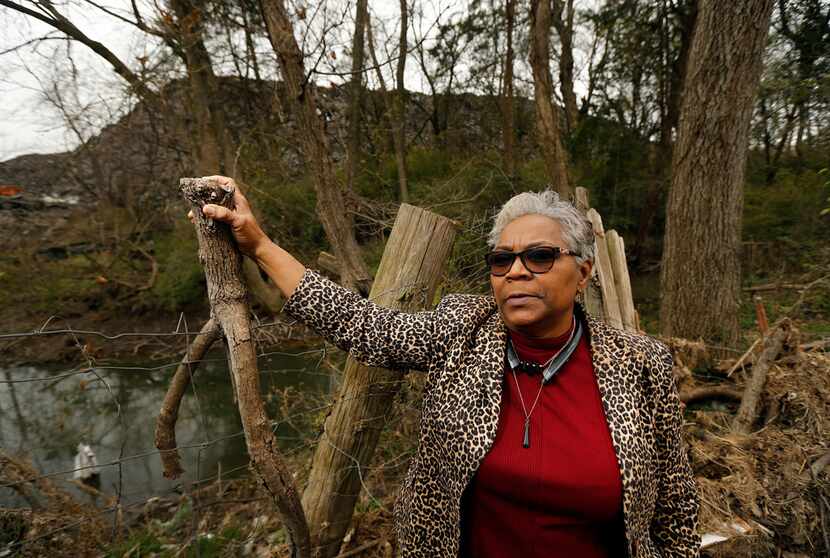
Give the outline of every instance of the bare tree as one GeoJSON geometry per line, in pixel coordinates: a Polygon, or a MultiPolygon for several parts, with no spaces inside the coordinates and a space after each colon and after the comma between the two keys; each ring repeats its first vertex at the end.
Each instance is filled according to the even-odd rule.
{"type": "Polygon", "coordinates": [[[553,0],[553,24],[559,37],[561,47],[559,61],[560,91],[563,99],[566,125],[566,134],[571,135],[577,126],[579,113],[577,107],[577,101],[574,86],[574,62],[573,49],[575,9],[573,0],[553,0]]]}
{"type": "MultiPolygon", "coordinates": [[[[405,56],[399,55],[398,62],[396,66],[401,71],[396,73],[396,83],[400,77],[398,91],[389,92],[382,70],[383,65],[379,63],[374,42],[374,33],[370,24],[367,29],[368,44],[372,62],[381,92],[381,98],[384,106],[382,116],[384,126],[390,133],[394,147],[399,186],[399,198],[401,202],[405,203],[409,200],[407,167],[406,162],[407,147],[406,142],[406,94],[403,88],[403,70],[405,66],[405,56]]],[[[406,21],[402,16],[402,22],[401,34],[404,35],[406,31],[402,24],[406,21]]],[[[406,8],[405,0],[401,0],[402,8],[406,8]]],[[[405,36],[400,44],[407,45],[405,36]]]]}
{"type": "Polygon", "coordinates": [[[355,23],[352,45],[352,63],[349,90],[350,97],[349,102],[347,151],[346,172],[348,189],[353,187],[360,156],[363,87],[363,79],[365,31],[368,20],[368,0],[357,0],[356,4],[355,23]]]}
{"type": "Polygon", "coordinates": [[[317,196],[317,213],[341,266],[341,282],[347,287],[366,293],[371,279],[362,257],[360,248],[356,240],[352,215],[344,210],[347,206],[342,182],[336,174],[322,120],[318,113],[315,86],[305,68],[303,54],[298,44],[283,0],[262,0],[261,5],[270,41],[278,59],[290,107],[302,130],[300,138],[305,158],[309,164],[317,196]]]}
{"type": "Polygon", "coordinates": [[[394,108],[395,126],[393,130],[393,138],[396,155],[396,164],[398,173],[400,201],[404,203],[409,201],[408,177],[406,163],[406,91],[404,85],[404,78],[407,53],[408,13],[407,0],[399,0],[400,12],[400,23],[398,57],[396,65],[396,91],[394,99],[394,108]]]}
{"type": "Polygon", "coordinates": [[[515,178],[516,172],[515,145],[515,116],[514,93],[514,45],[515,7],[516,0],[505,0],[506,46],[502,84],[501,90],[502,94],[502,126],[503,148],[503,161],[505,173],[511,180],[515,178]]]}
{"type": "Polygon", "coordinates": [[[741,221],[743,205],[743,185],[751,115],[762,66],[762,58],[774,0],[736,0],[725,4],[714,0],[701,0],[690,50],[688,72],[682,97],[678,138],[673,159],[661,275],[661,330],[664,335],[694,338],[702,337],[735,344],[739,334],[738,311],[740,288],[741,221]]]}
{"type": "Polygon", "coordinates": [[[37,9],[31,9],[17,2],[9,0],[0,0],[0,6],[4,6],[32,18],[47,24],[74,40],[86,46],[105,60],[113,67],[114,71],[128,83],[139,97],[148,102],[159,102],[159,98],[156,93],[149,88],[142,79],[108,48],[100,42],[94,40],[85,34],[60,12],[50,0],[33,0],[32,4],[37,9]]]}
{"type": "Polygon", "coordinates": [[[531,0],[530,35],[530,62],[533,74],[535,102],[537,114],[537,129],[546,171],[552,186],[562,197],[572,200],[574,192],[568,173],[567,155],[560,138],[558,111],[553,102],[553,87],[550,69],[550,49],[549,40],[551,24],[551,6],[549,0],[531,0]]]}
{"type": "Polygon", "coordinates": [[[175,42],[179,45],[179,51],[187,69],[189,87],[190,107],[196,126],[196,133],[194,138],[194,149],[197,173],[203,175],[221,174],[238,175],[234,162],[234,146],[227,128],[216,76],[214,73],[212,60],[204,39],[204,22],[205,0],[170,0],[170,6],[176,19],[167,23],[168,40],[175,42]]]}

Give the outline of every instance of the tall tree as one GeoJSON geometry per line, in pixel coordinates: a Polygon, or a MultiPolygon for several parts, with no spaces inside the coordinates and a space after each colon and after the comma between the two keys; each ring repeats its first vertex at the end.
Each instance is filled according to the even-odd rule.
{"type": "Polygon", "coordinates": [[[550,48],[549,41],[551,25],[551,5],[549,0],[531,0],[530,35],[530,64],[532,69],[537,120],[536,124],[546,172],[553,188],[566,199],[572,199],[574,192],[568,173],[567,155],[561,141],[559,127],[559,114],[553,102],[553,86],[550,68],[550,48]]]}
{"type": "Polygon", "coordinates": [[[505,0],[506,48],[504,60],[503,81],[501,89],[502,97],[501,102],[502,108],[503,163],[505,174],[512,180],[516,174],[515,143],[515,115],[514,92],[514,56],[515,0],[505,0]]]}
{"type": "Polygon", "coordinates": [[[349,108],[348,121],[349,129],[347,143],[347,159],[346,164],[347,188],[353,188],[360,156],[363,89],[365,38],[365,32],[368,19],[368,0],[357,0],[355,18],[355,25],[352,44],[352,62],[349,91],[349,108]]]}
{"type": "Polygon", "coordinates": [[[394,110],[395,126],[393,130],[393,139],[395,148],[399,185],[399,197],[401,202],[405,203],[409,201],[408,173],[406,163],[406,91],[404,85],[404,81],[407,53],[408,11],[407,0],[399,0],[400,12],[400,21],[398,58],[396,62],[396,88],[394,100],[394,110]]]}
{"type": "MultiPolygon", "coordinates": [[[[406,162],[407,149],[405,131],[406,100],[403,88],[403,69],[405,56],[398,60],[397,68],[401,71],[396,71],[396,81],[399,81],[399,89],[390,93],[383,74],[382,66],[379,62],[375,48],[372,27],[371,23],[367,28],[368,46],[372,62],[381,92],[383,107],[382,118],[384,126],[392,136],[392,142],[394,146],[396,165],[398,173],[399,199],[402,203],[407,203],[409,199],[408,186],[408,174],[406,162]],[[400,110],[401,117],[396,116],[400,110]]],[[[401,0],[401,8],[406,9],[405,0],[401,0]]],[[[400,43],[405,46],[406,42],[405,36],[400,43]]],[[[405,35],[405,30],[402,25],[401,33],[405,35]]],[[[406,21],[402,17],[402,24],[406,21]]]]}
{"type": "Polygon", "coordinates": [[[661,275],[661,330],[664,335],[712,339],[731,344],[737,343],[739,334],[738,311],[740,292],[741,221],[743,205],[743,185],[751,116],[762,67],[762,58],[774,0],[734,0],[726,4],[715,0],[701,0],[690,50],[686,80],[682,96],[678,138],[673,159],[661,275]]]}
{"type": "Polygon", "coordinates": [[[318,114],[314,82],[306,72],[303,55],[297,42],[284,0],[261,0],[261,6],[270,41],[277,56],[290,108],[304,133],[300,134],[303,153],[310,168],[317,197],[317,214],[340,262],[341,283],[351,289],[366,293],[371,279],[362,257],[355,235],[353,217],[348,213],[342,180],[336,175],[323,122],[318,114]]]}
{"type": "Polygon", "coordinates": [[[560,40],[559,68],[560,90],[563,99],[566,127],[566,134],[570,135],[576,128],[579,114],[574,86],[574,65],[573,46],[575,9],[573,0],[553,0],[553,23],[560,40]]]}
{"type": "Polygon", "coordinates": [[[168,20],[166,25],[169,40],[176,42],[180,46],[178,50],[187,70],[190,108],[195,124],[196,132],[193,136],[196,172],[202,175],[224,174],[231,175],[238,175],[234,162],[234,148],[227,126],[216,76],[213,69],[212,59],[205,42],[205,0],[170,0],[170,7],[175,16],[175,20],[168,20]]]}

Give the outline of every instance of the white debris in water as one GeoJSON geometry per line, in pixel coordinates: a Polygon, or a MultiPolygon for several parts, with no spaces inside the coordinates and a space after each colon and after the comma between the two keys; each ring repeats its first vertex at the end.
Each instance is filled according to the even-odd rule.
{"type": "Polygon", "coordinates": [[[74,462],[74,466],[73,479],[80,480],[85,480],[96,474],[100,474],[96,455],[90,446],[81,442],[77,448],[78,452],[75,457],[74,462]]]}
{"type": "Polygon", "coordinates": [[[48,194],[44,194],[40,198],[42,202],[46,204],[63,205],[77,205],[80,201],[80,196],[73,194],[66,195],[48,194]]]}

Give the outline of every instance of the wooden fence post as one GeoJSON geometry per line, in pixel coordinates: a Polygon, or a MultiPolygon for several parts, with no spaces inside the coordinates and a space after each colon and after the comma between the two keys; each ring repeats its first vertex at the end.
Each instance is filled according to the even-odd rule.
{"type": "MultiPolygon", "coordinates": [[[[350,357],[347,362],[338,398],[327,419],[316,450],[307,486],[303,496],[303,505],[321,558],[329,558],[338,554],[343,538],[350,525],[354,507],[361,490],[363,477],[370,463],[382,430],[388,419],[392,404],[403,378],[403,373],[360,365],[350,357]]],[[[449,219],[410,205],[402,204],[386,246],[370,295],[371,301],[386,307],[408,311],[416,311],[432,306],[434,294],[451,251],[456,232],[453,222],[449,219]]]]}

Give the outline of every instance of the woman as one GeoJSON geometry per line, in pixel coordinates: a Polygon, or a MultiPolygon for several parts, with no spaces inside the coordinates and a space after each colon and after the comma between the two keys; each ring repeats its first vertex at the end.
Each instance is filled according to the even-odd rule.
{"type": "Polygon", "coordinates": [[[672,356],[665,346],[648,337],[617,330],[587,315],[575,298],[589,282],[594,254],[594,235],[590,224],[571,204],[559,201],[555,192],[521,193],[508,201],[497,215],[488,241],[492,250],[487,257],[493,296],[449,295],[432,311],[410,314],[381,308],[308,269],[265,236],[237,187],[235,211],[209,204],[202,209],[207,216],[230,224],[241,250],[256,260],[287,298],[284,309],[366,364],[396,369],[415,369],[427,372],[418,449],[403,483],[394,515],[403,556],[527,557],[698,556],[697,493],[682,441],[682,419],[672,375],[672,356]]]}

